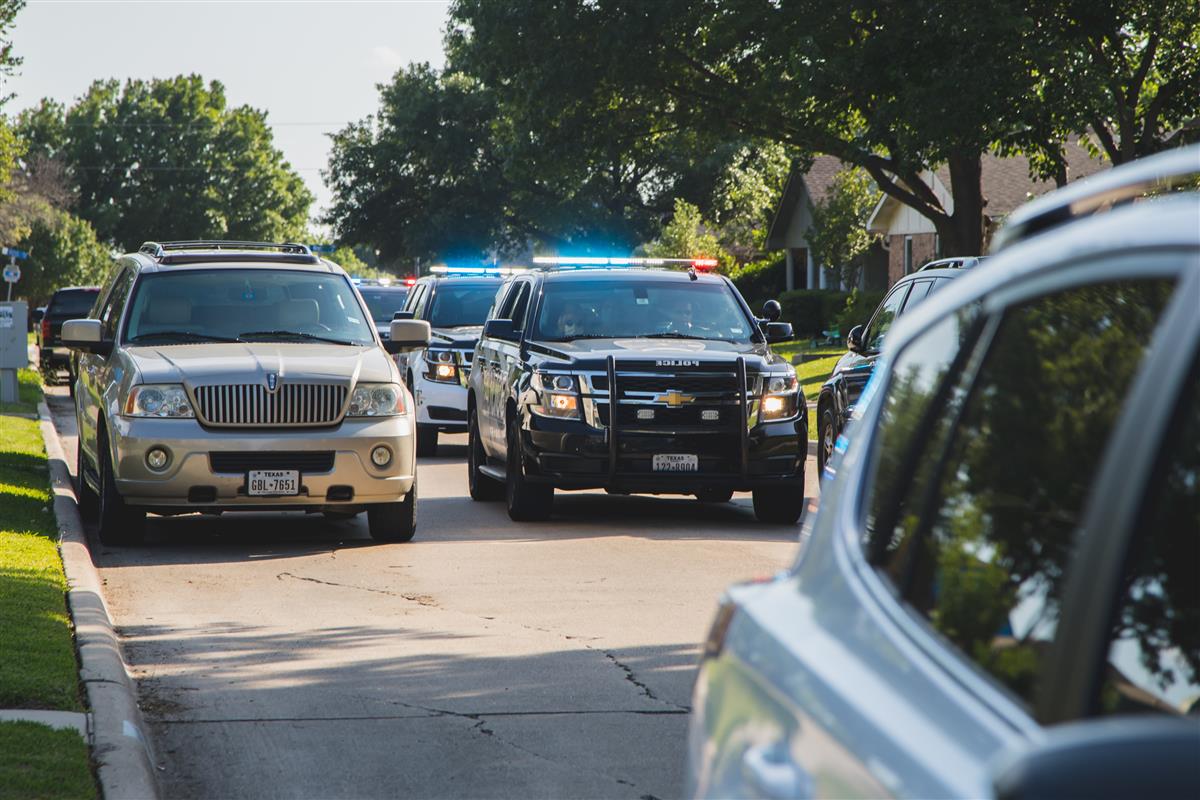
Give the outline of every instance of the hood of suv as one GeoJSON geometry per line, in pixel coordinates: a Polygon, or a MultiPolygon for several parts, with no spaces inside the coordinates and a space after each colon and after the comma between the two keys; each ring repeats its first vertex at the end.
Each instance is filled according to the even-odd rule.
{"type": "Polygon", "coordinates": [[[310,343],[251,342],[128,347],[125,352],[145,383],[184,383],[191,386],[220,384],[261,383],[273,372],[279,381],[298,382],[388,382],[394,380],[392,361],[385,351],[376,345],[350,346],[310,343]]]}
{"type": "Polygon", "coordinates": [[[431,345],[435,347],[451,347],[472,349],[482,334],[483,325],[476,326],[459,326],[451,328],[434,328],[431,332],[431,345]]]}
{"type": "Polygon", "coordinates": [[[603,370],[610,355],[615,358],[619,366],[635,363],[664,367],[686,367],[704,365],[733,365],[739,356],[745,358],[749,370],[755,370],[789,363],[784,358],[773,353],[765,343],[736,343],[717,340],[683,339],[619,338],[579,339],[567,342],[532,342],[530,349],[538,354],[570,362],[573,368],[603,370]]]}

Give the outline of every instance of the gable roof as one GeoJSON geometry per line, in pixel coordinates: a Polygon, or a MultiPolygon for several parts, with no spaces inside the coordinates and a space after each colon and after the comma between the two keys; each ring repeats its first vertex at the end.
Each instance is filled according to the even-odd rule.
{"type": "Polygon", "coordinates": [[[787,246],[785,239],[797,205],[806,200],[811,204],[821,202],[829,195],[835,176],[846,166],[834,156],[816,156],[807,170],[803,171],[793,168],[788,177],[784,190],[768,231],[767,240],[767,249],[780,249],[787,246]]]}

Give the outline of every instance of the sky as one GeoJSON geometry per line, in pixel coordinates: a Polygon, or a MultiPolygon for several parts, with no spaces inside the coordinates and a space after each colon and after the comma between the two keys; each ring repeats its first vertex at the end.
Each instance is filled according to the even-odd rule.
{"type": "Polygon", "coordinates": [[[194,73],[223,82],[230,106],[249,105],[267,112],[277,146],[315,195],[314,216],[332,200],[319,172],[328,162],[329,134],[378,110],[378,85],[410,62],[428,61],[439,68],[443,63],[442,38],[449,0],[28,0],[11,30],[15,54],[25,59],[17,74],[4,89],[17,95],[4,109],[10,116],[48,96],[66,104],[83,95],[94,80],[163,77],[194,73]]]}

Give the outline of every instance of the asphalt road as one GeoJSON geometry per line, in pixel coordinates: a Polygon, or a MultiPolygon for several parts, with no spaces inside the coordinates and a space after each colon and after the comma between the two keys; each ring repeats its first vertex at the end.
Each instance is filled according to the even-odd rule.
{"type": "MultiPolygon", "coordinates": [[[[551,522],[525,525],[510,522],[501,504],[472,503],[466,492],[464,437],[446,437],[441,456],[420,463],[419,532],[412,543],[381,545],[369,540],[364,519],[336,522],[302,514],[152,517],[145,547],[106,548],[90,537],[114,620],[135,676],[167,797],[554,797],[668,798],[681,794],[684,740],[696,659],[720,593],[730,582],[784,569],[797,556],[797,527],[764,526],[754,521],[748,495],[717,507],[686,499],[608,496],[595,492],[558,494],[551,522]]],[[[67,454],[75,454],[74,412],[62,389],[48,396],[67,454]]],[[[816,495],[814,459],[809,459],[807,495],[816,495]]]]}

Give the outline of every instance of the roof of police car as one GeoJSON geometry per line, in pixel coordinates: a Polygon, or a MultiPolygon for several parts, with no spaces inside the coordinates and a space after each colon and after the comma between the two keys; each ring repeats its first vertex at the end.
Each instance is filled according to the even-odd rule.
{"type": "Polygon", "coordinates": [[[534,274],[540,274],[549,280],[601,280],[618,282],[632,278],[649,278],[668,281],[718,283],[723,282],[723,277],[718,274],[697,270],[694,279],[688,270],[672,269],[653,267],[601,267],[537,270],[534,274]]]}

